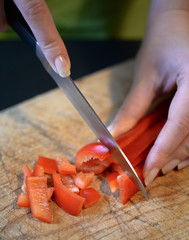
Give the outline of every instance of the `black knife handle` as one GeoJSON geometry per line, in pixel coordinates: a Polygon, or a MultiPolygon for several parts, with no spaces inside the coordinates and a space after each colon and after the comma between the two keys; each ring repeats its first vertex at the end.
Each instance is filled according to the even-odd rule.
{"type": "Polygon", "coordinates": [[[4,6],[7,19],[9,24],[20,37],[23,40],[31,47],[34,52],[36,52],[36,45],[37,41],[30,28],[23,17],[21,13],[12,0],[5,0],[4,2],[4,6]]]}

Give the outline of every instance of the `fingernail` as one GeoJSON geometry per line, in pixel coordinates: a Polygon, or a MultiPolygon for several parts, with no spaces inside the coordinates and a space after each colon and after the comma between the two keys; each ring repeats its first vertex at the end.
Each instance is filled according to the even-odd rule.
{"type": "Polygon", "coordinates": [[[62,77],[66,77],[70,75],[70,69],[68,64],[64,57],[60,56],[58,56],[55,60],[55,66],[58,74],[62,77]]]}
{"type": "Polygon", "coordinates": [[[188,166],[189,166],[189,159],[187,159],[182,161],[178,164],[177,169],[179,170],[184,168],[188,166]]]}
{"type": "Polygon", "coordinates": [[[158,168],[153,168],[146,177],[145,180],[145,185],[148,186],[154,179],[157,175],[160,169],[158,168]]]}
{"type": "Polygon", "coordinates": [[[166,174],[172,170],[179,164],[180,160],[179,159],[175,159],[173,160],[172,160],[165,165],[162,169],[162,173],[165,174],[166,174]]]}

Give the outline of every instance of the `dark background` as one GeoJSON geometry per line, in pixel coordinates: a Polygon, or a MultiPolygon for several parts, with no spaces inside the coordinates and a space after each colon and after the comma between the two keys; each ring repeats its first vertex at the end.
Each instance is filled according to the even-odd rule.
{"type": "MultiPolygon", "coordinates": [[[[45,71],[35,55],[26,44],[18,40],[0,41],[0,69],[1,73],[0,78],[1,78],[0,97],[0,111],[11,106],[54,88],[57,87],[55,83],[45,71]]],[[[71,75],[73,80],[99,70],[113,65],[131,58],[135,57],[140,45],[140,41],[118,41],[114,40],[110,41],[97,41],[75,40],[64,40],[66,46],[71,60],[71,75]]]]}

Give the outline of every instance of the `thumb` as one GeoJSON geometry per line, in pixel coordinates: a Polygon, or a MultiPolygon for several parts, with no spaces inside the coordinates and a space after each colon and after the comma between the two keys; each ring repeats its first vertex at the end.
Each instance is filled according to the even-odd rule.
{"type": "Polygon", "coordinates": [[[49,63],[52,67],[60,76],[64,77],[70,75],[70,62],[68,54],[65,46],[57,30],[51,14],[49,10],[47,5],[44,0],[14,0],[15,3],[30,27],[40,46],[45,56],[49,63]]]}
{"type": "Polygon", "coordinates": [[[154,98],[155,94],[155,92],[153,84],[153,77],[154,73],[153,72],[150,76],[148,68],[148,76],[146,76],[146,72],[144,67],[143,69],[136,74],[134,80],[133,85],[128,95],[122,105],[113,121],[108,128],[114,137],[116,137],[132,128],[143,116],[146,113],[150,106],[154,98]]]}

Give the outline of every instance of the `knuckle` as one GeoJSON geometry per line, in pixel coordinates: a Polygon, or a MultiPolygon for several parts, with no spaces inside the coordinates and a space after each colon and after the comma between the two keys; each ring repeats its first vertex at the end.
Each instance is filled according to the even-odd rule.
{"type": "Polygon", "coordinates": [[[47,38],[49,39],[43,39],[45,40],[41,42],[41,46],[43,50],[47,51],[51,51],[55,52],[57,48],[58,44],[56,40],[57,39],[51,38],[53,39],[47,38]]]}

